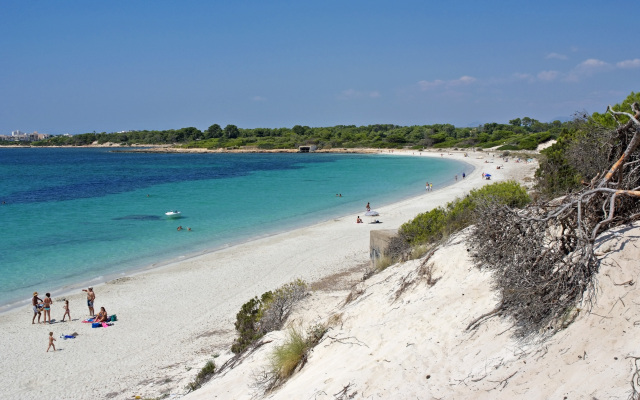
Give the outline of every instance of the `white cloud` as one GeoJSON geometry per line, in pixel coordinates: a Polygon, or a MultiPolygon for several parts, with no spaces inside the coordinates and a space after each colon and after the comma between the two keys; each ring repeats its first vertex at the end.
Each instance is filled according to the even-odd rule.
{"type": "Polygon", "coordinates": [[[596,59],[587,59],[578,65],[577,68],[588,69],[601,69],[609,66],[609,64],[603,61],[596,59]]]}
{"type": "Polygon", "coordinates": [[[576,82],[582,79],[582,78],[590,76],[598,72],[601,72],[612,68],[611,64],[605,62],[597,59],[588,59],[577,65],[573,70],[571,70],[566,76],[565,80],[572,82],[576,82]]]}
{"type": "Polygon", "coordinates": [[[627,69],[640,68],[640,59],[635,59],[631,60],[627,60],[619,62],[615,65],[619,68],[627,69]]]}
{"type": "Polygon", "coordinates": [[[449,85],[453,86],[466,85],[476,82],[476,78],[469,76],[463,76],[459,78],[460,79],[450,81],[449,85]]]}
{"type": "Polygon", "coordinates": [[[550,53],[544,58],[549,59],[567,60],[569,58],[565,55],[553,52],[551,53],[550,53]]]}
{"type": "Polygon", "coordinates": [[[559,75],[559,72],[555,71],[542,71],[537,74],[537,79],[541,81],[552,81],[556,79],[559,75]]]}
{"type": "Polygon", "coordinates": [[[460,86],[472,84],[478,80],[474,77],[468,76],[463,76],[457,79],[446,81],[441,80],[427,81],[423,80],[418,82],[419,89],[424,91],[429,90],[440,87],[448,88],[456,86],[460,86]]]}
{"type": "Polygon", "coordinates": [[[259,102],[265,101],[268,100],[264,97],[260,96],[254,96],[253,98],[252,96],[252,101],[259,102]]]}

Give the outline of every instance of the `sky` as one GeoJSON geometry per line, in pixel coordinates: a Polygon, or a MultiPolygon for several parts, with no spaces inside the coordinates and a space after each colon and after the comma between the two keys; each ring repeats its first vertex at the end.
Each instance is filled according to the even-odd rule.
{"type": "Polygon", "coordinates": [[[631,1],[558,0],[514,1],[382,1],[376,0],[258,1],[232,0],[202,1],[20,1],[0,0],[0,136],[16,130],[51,134],[175,129],[193,126],[203,130],[213,124],[232,124],[241,128],[389,124],[408,126],[448,123],[461,127],[528,117],[544,122],[570,119],[577,112],[605,112],[608,104],[620,103],[631,93],[640,90],[640,49],[635,41],[639,6],[631,1]]]}

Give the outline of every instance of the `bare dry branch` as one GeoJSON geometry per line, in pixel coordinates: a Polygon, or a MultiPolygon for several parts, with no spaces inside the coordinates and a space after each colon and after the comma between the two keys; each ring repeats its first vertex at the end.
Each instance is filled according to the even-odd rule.
{"type": "MultiPolygon", "coordinates": [[[[636,115],[609,110],[619,124],[618,129],[606,131],[598,129],[588,138],[594,150],[592,155],[604,156],[611,166],[606,173],[593,171],[593,178],[583,190],[551,202],[531,205],[524,210],[516,210],[488,203],[477,205],[484,218],[482,223],[476,225],[470,240],[477,264],[495,271],[494,285],[501,298],[497,308],[473,320],[466,329],[474,329],[489,317],[496,315],[504,315],[515,319],[516,335],[525,336],[562,329],[574,314],[577,302],[591,304],[595,291],[595,276],[600,265],[594,251],[596,238],[605,230],[637,219],[640,215],[640,169],[632,166],[640,161],[640,107],[635,102],[632,108],[636,115]],[[618,121],[625,117],[629,120],[623,124],[618,121]]],[[[594,160],[593,165],[602,165],[601,160],[594,160]]]]}

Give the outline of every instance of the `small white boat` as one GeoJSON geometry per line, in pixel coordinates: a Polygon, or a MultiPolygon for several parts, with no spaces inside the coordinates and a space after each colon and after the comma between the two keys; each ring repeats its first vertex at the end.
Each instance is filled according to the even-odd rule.
{"type": "Polygon", "coordinates": [[[177,211],[173,211],[173,210],[165,213],[166,216],[170,218],[178,218],[181,216],[181,212],[176,210],[177,211]]]}

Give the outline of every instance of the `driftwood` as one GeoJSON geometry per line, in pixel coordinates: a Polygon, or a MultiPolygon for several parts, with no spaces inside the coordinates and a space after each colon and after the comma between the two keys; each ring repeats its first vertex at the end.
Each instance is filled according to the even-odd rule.
{"type": "Polygon", "coordinates": [[[604,131],[608,136],[599,139],[609,147],[601,153],[610,161],[610,168],[597,174],[580,192],[569,194],[560,200],[530,205],[523,210],[515,210],[488,202],[479,206],[482,218],[473,231],[471,243],[477,265],[495,271],[495,286],[501,297],[496,309],[472,321],[466,329],[474,329],[488,317],[498,315],[511,317],[515,320],[517,336],[525,336],[562,329],[568,319],[575,316],[577,304],[582,301],[588,305],[595,299],[595,276],[599,267],[599,261],[594,252],[595,241],[599,234],[608,229],[637,219],[640,214],[640,155],[640,107],[635,102],[632,106],[632,113],[614,111],[610,106],[608,111],[618,123],[617,129],[604,131]]]}

